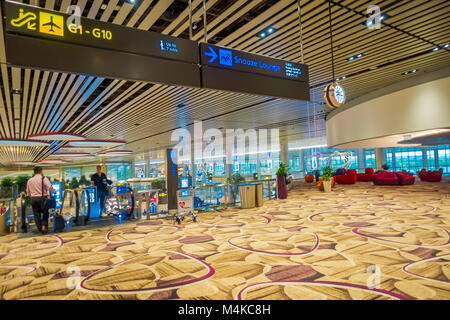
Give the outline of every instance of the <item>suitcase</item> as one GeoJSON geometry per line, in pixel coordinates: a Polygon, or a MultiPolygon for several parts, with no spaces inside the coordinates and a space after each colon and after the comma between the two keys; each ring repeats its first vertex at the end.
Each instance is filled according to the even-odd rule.
{"type": "Polygon", "coordinates": [[[57,232],[62,232],[64,230],[65,226],[65,222],[62,216],[63,215],[56,215],[54,219],[54,231],[57,232]]]}

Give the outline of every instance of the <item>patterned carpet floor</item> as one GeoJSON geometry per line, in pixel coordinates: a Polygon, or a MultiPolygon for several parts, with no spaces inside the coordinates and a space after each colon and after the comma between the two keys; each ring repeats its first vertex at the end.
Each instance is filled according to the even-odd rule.
{"type": "Polygon", "coordinates": [[[374,186],[371,182],[345,186],[338,185],[330,195],[319,191],[315,186],[302,183],[289,192],[289,199],[266,201],[261,208],[242,210],[237,208],[199,214],[197,224],[188,219],[179,226],[167,220],[144,220],[135,224],[18,239],[16,235],[0,236],[0,299],[277,299],[450,299],[450,184],[447,180],[440,183],[419,183],[409,186],[374,186]]]}

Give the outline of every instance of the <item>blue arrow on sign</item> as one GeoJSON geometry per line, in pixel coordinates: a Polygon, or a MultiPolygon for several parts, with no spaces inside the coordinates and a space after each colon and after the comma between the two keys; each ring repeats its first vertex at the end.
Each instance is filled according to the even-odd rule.
{"type": "Polygon", "coordinates": [[[209,63],[213,62],[218,56],[216,52],[214,51],[212,47],[208,46],[208,49],[211,51],[203,53],[207,56],[211,57],[211,60],[210,58],[209,63]]]}

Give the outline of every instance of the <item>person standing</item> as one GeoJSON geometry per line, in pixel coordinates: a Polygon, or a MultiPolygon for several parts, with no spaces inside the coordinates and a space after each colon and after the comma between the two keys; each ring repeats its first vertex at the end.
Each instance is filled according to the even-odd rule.
{"type": "Polygon", "coordinates": [[[100,206],[100,214],[103,214],[104,212],[105,199],[107,191],[107,183],[112,184],[112,181],[107,179],[106,174],[101,171],[102,168],[99,164],[96,168],[97,172],[91,176],[91,182],[92,186],[96,186],[97,190],[97,201],[99,202],[100,206]]]}
{"type": "Polygon", "coordinates": [[[37,166],[33,168],[34,176],[27,181],[27,195],[31,197],[31,203],[33,211],[34,217],[35,222],[38,229],[42,234],[48,233],[48,218],[49,214],[47,204],[50,197],[50,192],[56,192],[51,186],[49,179],[43,176],[41,167],[37,166]]]}

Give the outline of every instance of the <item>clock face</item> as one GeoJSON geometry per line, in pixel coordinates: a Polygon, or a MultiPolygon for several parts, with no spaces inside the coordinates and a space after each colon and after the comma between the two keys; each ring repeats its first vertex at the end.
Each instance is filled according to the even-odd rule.
{"type": "Polygon", "coordinates": [[[334,96],[336,100],[339,104],[343,104],[343,103],[345,100],[345,94],[344,90],[340,85],[336,85],[334,89],[334,96]]]}

